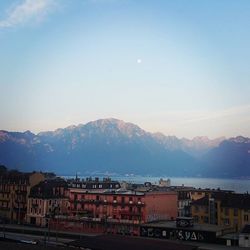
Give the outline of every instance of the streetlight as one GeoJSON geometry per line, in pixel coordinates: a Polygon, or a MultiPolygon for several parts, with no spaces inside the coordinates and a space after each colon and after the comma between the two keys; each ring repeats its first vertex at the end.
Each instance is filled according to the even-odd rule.
{"type": "Polygon", "coordinates": [[[2,223],[3,223],[2,232],[3,230],[3,237],[5,238],[6,237],[5,232],[6,231],[5,228],[5,217],[2,217],[0,218],[2,223]]]}
{"type": "Polygon", "coordinates": [[[50,219],[51,215],[49,214],[47,214],[45,215],[47,227],[47,238],[46,235],[46,230],[45,233],[45,243],[46,245],[48,241],[49,244],[50,236],[50,219]]]}

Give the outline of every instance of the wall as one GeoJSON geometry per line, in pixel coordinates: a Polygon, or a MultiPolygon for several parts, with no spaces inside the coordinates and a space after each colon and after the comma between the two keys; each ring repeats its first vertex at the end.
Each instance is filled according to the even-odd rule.
{"type": "Polygon", "coordinates": [[[149,192],[151,193],[146,193],[145,198],[145,222],[147,222],[159,220],[168,220],[175,219],[177,216],[178,212],[177,203],[178,205],[177,197],[177,193],[175,192],[157,192],[153,193],[149,192]]]}

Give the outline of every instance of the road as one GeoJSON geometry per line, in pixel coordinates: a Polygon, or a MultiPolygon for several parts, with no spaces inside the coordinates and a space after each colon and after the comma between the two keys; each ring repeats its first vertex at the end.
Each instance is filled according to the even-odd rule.
{"type": "MultiPolygon", "coordinates": [[[[38,242],[39,244],[54,245],[62,245],[65,243],[72,241],[72,239],[51,237],[48,238],[47,235],[41,236],[43,235],[34,235],[28,234],[16,233],[6,232],[5,234],[5,238],[17,240],[30,241],[38,242]]],[[[4,237],[4,233],[0,232],[0,237],[4,237]]]]}

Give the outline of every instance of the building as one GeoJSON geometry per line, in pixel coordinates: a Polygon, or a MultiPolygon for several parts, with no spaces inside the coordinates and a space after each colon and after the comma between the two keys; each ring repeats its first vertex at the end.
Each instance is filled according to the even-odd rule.
{"type": "Polygon", "coordinates": [[[166,190],[176,191],[178,195],[178,216],[183,217],[190,217],[191,215],[191,202],[202,198],[206,196],[212,197],[211,196],[212,194],[217,193],[232,193],[234,192],[229,190],[213,189],[205,188],[205,189],[190,187],[182,185],[180,186],[171,186],[166,189],[165,187],[165,191],[166,190]]]}
{"type": "Polygon", "coordinates": [[[69,205],[68,198],[68,188],[67,183],[64,179],[60,178],[56,178],[54,179],[50,179],[43,181],[31,188],[30,194],[28,200],[27,213],[27,217],[26,222],[29,224],[40,226],[47,226],[48,220],[55,217],[60,215],[64,215],[68,214],[69,205]]]}
{"type": "Polygon", "coordinates": [[[244,194],[230,193],[218,192],[220,193],[215,193],[210,196],[206,196],[198,200],[192,202],[192,208],[191,206],[192,215],[196,221],[200,224],[212,224],[222,226],[234,227],[235,231],[239,231],[243,228],[245,224],[249,224],[250,218],[250,194],[244,194]]]}
{"type": "Polygon", "coordinates": [[[171,180],[169,179],[165,180],[161,178],[159,181],[159,182],[158,186],[161,187],[170,187],[171,185],[171,180]]]}
{"type": "Polygon", "coordinates": [[[27,210],[27,202],[30,190],[33,186],[44,180],[44,174],[36,172],[30,173],[24,173],[17,171],[6,171],[1,171],[0,178],[0,216],[3,217],[11,222],[24,223],[27,210]]]}
{"type": "Polygon", "coordinates": [[[106,189],[111,190],[116,190],[121,188],[121,186],[119,182],[117,181],[111,180],[111,178],[103,178],[102,180],[97,177],[95,178],[91,178],[91,177],[84,179],[80,180],[76,175],[76,178],[67,180],[68,186],[70,188],[75,188],[87,190],[102,190],[106,189]]]}
{"type": "MultiPolygon", "coordinates": [[[[212,225],[208,225],[190,224],[190,227],[187,223],[182,223],[183,226],[175,221],[159,221],[161,222],[146,223],[140,226],[140,236],[144,237],[153,238],[157,238],[171,240],[173,240],[199,242],[215,243],[226,244],[226,240],[221,239],[222,236],[235,230],[232,228],[226,228],[222,226],[212,225]]],[[[183,217],[179,219],[185,220],[191,218],[183,217]]]]}
{"type": "Polygon", "coordinates": [[[155,191],[147,192],[142,192],[119,190],[115,191],[105,190],[87,190],[76,188],[69,188],[69,198],[70,206],[69,215],[66,217],[61,217],[61,226],[67,231],[71,225],[71,230],[86,232],[103,232],[123,234],[134,235],[139,235],[139,224],[147,222],[161,220],[163,219],[168,220],[175,219],[177,215],[177,196],[176,192],[159,192],[155,191]]]}
{"type": "Polygon", "coordinates": [[[241,231],[239,235],[239,246],[241,247],[245,247],[250,248],[250,224],[246,224],[248,225],[245,225],[243,229],[241,231]]]}
{"type": "Polygon", "coordinates": [[[163,219],[171,219],[171,217],[175,218],[177,214],[176,208],[177,196],[176,192],[155,192],[155,191],[143,193],[144,192],[128,191],[114,191],[104,190],[99,192],[74,189],[69,189],[70,195],[69,193],[70,209],[71,215],[75,216],[85,214],[89,215],[94,218],[107,218],[119,220],[126,220],[142,222],[163,219]]]}
{"type": "Polygon", "coordinates": [[[181,186],[172,186],[174,187],[170,187],[177,192],[178,196],[178,216],[181,217],[187,217],[191,216],[191,204],[192,200],[191,197],[191,193],[195,191],[195,188],[191,187],[181,186]]]}

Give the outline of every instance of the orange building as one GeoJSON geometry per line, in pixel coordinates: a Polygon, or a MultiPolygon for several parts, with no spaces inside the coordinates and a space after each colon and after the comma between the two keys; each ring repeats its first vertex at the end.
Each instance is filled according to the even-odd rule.
{"type": "Polygon", "coordinates": [[[27,202],[30,191],[30,189],[44,179],[44,174],[36,172],[30,173],[24,173],[16,171],[6,171],[1,172],[0,177],[0,216],[6,218],[11,222],[24,223],[27,210],[27,202]]]}

